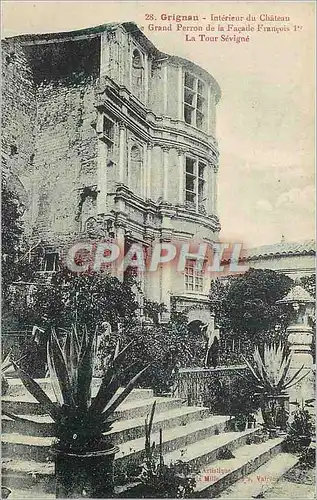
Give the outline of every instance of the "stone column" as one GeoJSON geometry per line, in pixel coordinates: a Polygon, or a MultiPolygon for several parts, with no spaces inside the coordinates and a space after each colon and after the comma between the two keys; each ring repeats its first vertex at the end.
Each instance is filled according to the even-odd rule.
{"type": "MultiPolygon", "coordinates": [[[[309,318],[313,311],[314,300],[305,289],[300,286],[295,286],[286,297],[276,303],[293,306],[294,316],[292,321],[287,329],[288,339],[290,346],[290,350],[292,357],[290,368],[290,377],[294,375],[302,366],[304,368],[298,376],[299,382],[289,389],[290,402],[294,401],[301,402],[315,397],[314,382],[314,376],[312,352],[311,348],[313,336],[313,332],[309,322],[309,318]],[[303,375],[306,375],[303,379],[303,375]]],[[[291,411],[297,409],[291,405],[291,411]]]]}
{"type": "Polygon", "coordinates": [[[219,166],[218,164],[214,164],[213,167],[213,190],[212,188],[213,196],[213,205],[212,203],[213,209],[213,214],[217,215],[218,210],[217,208],[218,204],[217,199],[217,192],[218,174],[219,166]]]}
{"type": "Polygon", "coordinates": [[[107,212],[107,166],[108,150],[108,146],[102,141],[98,139],[98,156],[97,160],[98,182],[98,190],[99,192],[97,198],[97,208],[98,214],[107,212]]]}
{"type": "Polygon", "coordinates": [[[146,196],[147,198],[151,198],[151,194],[152,168],[152,157],[151,159],[153,144],[148,142],[147,147],[146,167],[146,196]]]}
{"type": "Polygon", "coordinates": [[[168,67],[166,63],[163,67],[163,99],[164,97],[163,106],[163,114],[166,115],[167,115],[168,109],[168,67]]]}
{"type": "Polygon", "coordinates": [[[184,151],[182,150],[178,150],[179,170],[179,184],[178,203],[181,205],[185,204],[184,203],[184,181],[185,173],[184,162],[185,164],[184,151]]]}
{"type": "Polygon", "coordinates": [[[184,93],[183,86],[183,71],[182,66],[179,66],[178,71],[178,118],[179,120],[183,120],[183,91],[184,93]]]}
{"type": "Polygon", "coordinates": [[[125,159],[126,138],[126,128],[124,123],[120,123],[119,126],[120,130],[119,143],[119,182],[121,183],[125,183],[125,165],[126,157],[125,159]]]}
{"type": "Polygon", "coordinates": [[[144,102],[145,106],[146,106],[148,102],[149,90],[149,63],[147,54],[145,54],[144,57],[144,102]]]}
{"type": "Polygon", "coordinates": [[[168,178],[169,158],[169,149],[165,147],[162,148],[163,152],[163,170],[164,174],[163,183],[163,199],[164,201],[168,201],[168,178]]]}

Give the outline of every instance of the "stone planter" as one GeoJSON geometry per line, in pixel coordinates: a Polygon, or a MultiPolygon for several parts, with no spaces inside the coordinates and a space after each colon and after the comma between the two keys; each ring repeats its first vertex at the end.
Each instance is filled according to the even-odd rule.
{"type": "Polygon", "coordinates": [[[59,449],[57,445],[52,448],[52,452],[55,462],[56,490],[56,498],[108,498],[112,496],[114,489],[114,462],[115,454],[119,451],[115,445],[99,451],[89,451],[81,453],[69,452],[59,449]]]}
{"type": "Polygon", "coordinates": [[[271,432],[278,430],[286,430],[287,426],[288,419],[289,413],[289,396],[285,394],[278,395],[274,395],[264,394],[262,398],[261,405],[261,410],[264,423],[269,432],[273,433],[271,432]]]}

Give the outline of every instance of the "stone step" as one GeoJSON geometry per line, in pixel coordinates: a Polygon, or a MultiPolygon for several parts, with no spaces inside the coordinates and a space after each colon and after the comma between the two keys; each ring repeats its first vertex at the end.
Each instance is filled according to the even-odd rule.
{"type": "MultiPolygon", "coordinates": [[[[29,391],[25,387],[22,382],[19,378],[12,378],[8,380],[9,385],[6,396],[13,396],[17,397],[30,395],[29,391]]],[[[127,399],[129,401],[149,398],[153,398],[153,389],[143,389],[137,388],[132,390],[127,399]]],[[[50,394],[55,399],[50,380],[49,378],[44,378],[40,379],[34,379],[41,387],[46,392],[50,394]]],[[[92,395],[95,396],[100,386],[101,382],[101,378],[93,378],[92,385],[92,395]]],[[[122,388],[118,390],[118,393],[124,389],[122,388]]]]}
{"type": "Polygon", "coordinates": [[[3,485],[8,487],[13,490],[19,490],[28,491],[34,488],[36,491],[48,493],[55,493],[55,470],[53,462],[44,463],[33,460],[21,460],[17,458],[6,458],[2,457],[2,474],[1,479],[3,485]]]}
{"type": "Polygon", "coordinates": [[[199,440],[188,446],[177,449],[164,455],[164,462],[167,464],[174,463],[179,460],[188,463],[195,469],[199,470],[207,464],[217,460],[219,455],[225,450],[233,450],[246,444],[252,435],[257,433],[258,429],[254,428],[241,432],[226,432],[218,435],[214,435],[205,439],[199,440]]]}
{"type": "MultiPolygon", "coordinates": [[[[7,391],[6,396],[26,396],[30,394],[28,390],[24,386],[20,378],[8,378],[9,387],[7,391]]],[[[128,401],[139,399],[153,398],[153,389],[137,389],[133,389],[127,398],[128,401]]],[[[45,392],[53,394],[51,382],[49,378],[38,378],[34,380],[41,386],[41,387],[45,392]]],[[[92,395],[95,396],[96,395],[101,383],[101,378],[93,378],[92,383],[92,395]]],[[[122,388],[117,391],[119,392],[123,390],[122,388]]]]}
{"type": "MultiPolygon", "coordinates": [[[[224,424],[227,417],[212,417],[188,425],[188,426],[173,428],[163,433],[164,450],[173,449],[175,445],[181,447],[172,451],[164,451],[164,463],[174,462],[178,459],[188,462],[197,467],[202,467],[216,458],[220,452],[226,448],[234,449],[244,444],[251,435],[256,432],[256,429],[240,432],[233,432],[215,435],[195,442],[195,433],[201,436],[206,432],[214,432],[219,426],[224,424]],[[192,443],[184,449],[182,445],[187,440],[192,443]]],[[[53,492],[55,487],[54,478],[54,463],[46,460],[50,438],[36,438],[36,443],[28,436],[17,437],[12,435],[7,441],[14,447],[10,451],[10,457],[14,456],[14,459],[3,456],[2,461],[3,475],[3,484],[11,488],[30,488],[39,483],[39,488],[47,492],[53,492]],[[18,453],[13,454],[13,449],[18,446],[23,447],[28,455],[28,449],[33,448],[32,457],[20,459],[18,453]],[[42,460],[38,462],[34,460],[36,450],[40,457],[42,452],[42,460]],[[34,446],[39,448],[34,451],[34,446]],[[40,451],[41,447],[46,451],[40,451]]],[[[144,447],[144,439],[127,442],[119,446],[120,450],[116,457],[116,463],[120,464],[133,460],[138,461],[141,455],[141,451],[144,447]]],[[[158,440],[158,436],[155,432],[151,438],[158,440]]]]}
{"type": "MultiPolygon", "coordinates": [[[[168,452],[187,445],[211,435],[223,431],[227,422],[229,417],[212,416],[202,420],[193,422],[183,426],[179,426],[168,429],[164,432],[163,441],[163,451],[168,452]]],[[[2,434],[2,457],[15,457],[23,459],[32,459],[40,462],[44,462],[50,459],[50,447],[54,438],[50,437],[29,436],[20,434],[2,434]]],[[[119,445],[120,450],[115,458],[121,462],[130,460],[132,455],[134,460],[142,460],[145,438],[141,438],[130,440],[119,445]]],[[[159,433],[152,433],[152,441],[159,442],[159,433]]]]}
{"type": "MultiPolygon", "coordinates": [[[[165,430],[162,435],[163,440],[162,447],[163,454],[178,450],[211,436],[217,435],[225,430],[226,425],[230,418],[227,416],[211,416],[198,421],[194,421],[183,426],[179,426],[168,429],[165,430]]],[[[141,461],[144,454],[145,437],[143,436],[142,438],[131,440],[119,445],[119,452],[116,458],[116,462],[121,465],[133,459],[135,461],[141,461]]],[[[151,442],[155,442],[158,450],[159,438],[159,432],[154,431],[151,435],[151,442]]]]}
{"type": "MultiPolygon", "coordinates": [[[[15,433],[33,436],[55,436],[54,424],[53,420],[47,415],[19,415],[31,422],[27,423],[13,420],[5,416],[2,417],[2,433],[15,433]]],[[[183,407],[172,409],[159,413],[155,413],[153,424],[153,432],[158,431],[160,427],[164,429],[170,428],[174,426],[187,424],[195,420],[200,420],[210,414],[207,409],[200,407],[183,407]]],[[[114,444],[119,444],[129,440],[140,438],[144,435],[144,417],[134,419],[122,420],[114,422],[111,433],[114,444]]]]}
{"type": "MultiPolygon", "coordinates": [[[[156,410],[158,412],[166,411],[166,410],[182,406],[182,399],[163,397],[157,397],[155,398],[150,398],[128,401],[124,401],[115,412],[118,419],[121,420],[145,416],[151,408],[155,400],[157,401],[156,410]]],[[[2,397],[2,409],[7,411],[16,415],[42,415],[43,411],[42,406],[30,395],[28,396],[19,396],[19,398],[10,396],[6,396],[2,397]]]]}
{"type": "Polygon", "coordinates": [[[214,460],[210,460],[206,466],[201,469],[197,481],[195,492],[195,497],[205,498],[216,497],[224,490],[237,481],[258,469],[258,468],[282,451],[283,436],[278,438],[270,439],[265,442],[257,444],[249,444],[240,446],[233,451],[234,458],[214,460]]]}
{"type": "Polygon", "coordinates": [[[279,453],[263,465],[258,468],[253,472],[247,475],[228,488],[224,490],[218,498],[225,499],[248,499],[261,498],[275,485],[278,480],[298,462],[298,457],[294,455],[286,453],[279,453]]]}
{"type": "Polygon", "coordinates": [[[10,500],[53,500],[57,499],[55,493],[48,493],[39,488],[38,484],[37,486],[29,488],[30,489],[14,489],[11,493],[9,497],[10,500]]]}

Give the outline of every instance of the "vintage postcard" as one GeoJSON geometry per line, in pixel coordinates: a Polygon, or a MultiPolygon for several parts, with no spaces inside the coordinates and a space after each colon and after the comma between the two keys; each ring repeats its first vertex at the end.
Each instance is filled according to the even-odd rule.
{"type": "Polygon", "coordinates": [[[2,185],[1,194],[2,272],[1,433],[2,468],[1,499],[134,498],[315,499],[316,440],[315,435],[315,58],[315,1],[217,1],[2,1],[2,185]]]}

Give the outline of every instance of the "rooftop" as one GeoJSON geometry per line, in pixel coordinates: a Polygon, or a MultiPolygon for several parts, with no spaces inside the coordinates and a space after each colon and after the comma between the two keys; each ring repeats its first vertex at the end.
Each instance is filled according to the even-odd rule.
{"type": "Polygon", "coordinates": [[[255,260],[276,257],[304,255],[316,255],[316,244],[315,240],[311,239],[300,242],[282,242],[275,244],[266,245],[247,249],[245,249],[244,254],[243,260],[248,260],[246,261],[255,260]]]}

